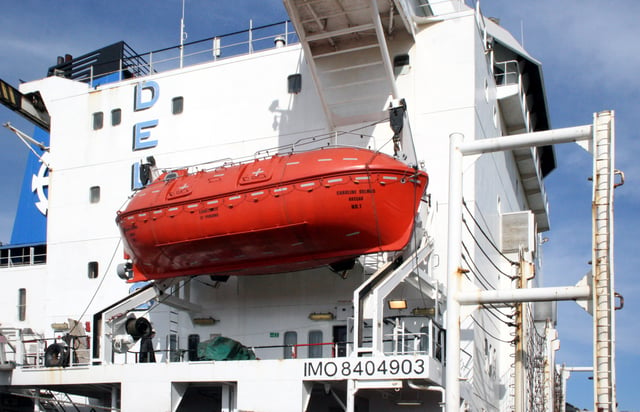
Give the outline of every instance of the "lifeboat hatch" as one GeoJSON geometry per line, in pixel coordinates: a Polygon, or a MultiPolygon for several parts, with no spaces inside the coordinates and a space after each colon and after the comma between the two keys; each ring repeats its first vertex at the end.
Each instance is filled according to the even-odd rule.
{"type": "Polygon", "coordinates": [[[252,163],[246,164],[240,174],[239,180],[238,184],[243,185],[264,182],[270,180],[272,175],[273,165],[275,159],[271,159],[268,161],[263,161],[257,160],[252,163]]]}

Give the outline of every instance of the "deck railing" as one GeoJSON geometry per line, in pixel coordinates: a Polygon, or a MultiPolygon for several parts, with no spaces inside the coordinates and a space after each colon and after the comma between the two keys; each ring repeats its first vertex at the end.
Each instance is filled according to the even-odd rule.
{"type": "MultiPolygon", "coordinates": [[[[254,27],[251,21],[248,29],[186,43],[136,55],[129,47],[118,65],[120,70],[108,73],[102,73],[99,77],[105,77],[119,73],[124,73],[118,78],[139,77],[203,63],[249,54],[298,42],[298,37],[289,21],[283,21],[277,23],[254,27]]],[[[73,80],[84,81],[92,85],[99,84],[90,66],[85,76],[73,80]]]]}
{"type": "Polygon", "coordinates": [[[0,251],[0,268],[8,268],[20,266],[29,266],[42,264],[46,264],[46,245],[32,245],[30,246],[23,246],[3,247],[0,251]]]}
{"type": "MultiPolygon", "coordinates": [[[[91,359],[91,340],[86,336],[72,336],[67,334],[62,338],[46,338],[33,334],[24,334],[22,329],[1,328],[0,333],[0,365],[29,369],[47,368],[53,366],[76,367],[86,367],[98,359],[91,359]],[[54,344],[59,346],[60,352],[47,350],[54,344]],[[60,360],[58,365],[58,356],[64,356],[64,361],[60,360]]],[[[402,323],[384,338],[385,350],[384,355],[390,356],[405,355],[426,355],[440,361],[444,360],[444,332],[431,318],[425,318],[425,326],[418,332],[407,331],[402,323]]],[[[353,342],[349,341],[326,342],[255,346],[249,346],[258,359],[293,359],[332,358],[348,356],[353,350],[353,342]],[[318,350],[303,350],[317,347],[318,350]]],[[[167,348],[154,350],[155,358],[157,363],[196,361],[188,349],[167,348]]],[[[107,363],[123,364],[141,362],[141,353],[137,350],[130,350],[116,355],[115,359],[107,360],[107,363]]]]}

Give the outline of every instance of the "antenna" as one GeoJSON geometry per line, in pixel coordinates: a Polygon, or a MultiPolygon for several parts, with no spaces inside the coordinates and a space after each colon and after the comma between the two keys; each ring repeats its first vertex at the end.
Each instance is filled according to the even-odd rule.
{"type": "Polygon", "coordinates": [[[184,67],[183,66],[184,45],[184,41],[187,37],[187,33],[184,31],[185,25],[184,26],[185,4],[185,0],[182,0],[182,11],[180,23],[180,68],[184,67]]]}

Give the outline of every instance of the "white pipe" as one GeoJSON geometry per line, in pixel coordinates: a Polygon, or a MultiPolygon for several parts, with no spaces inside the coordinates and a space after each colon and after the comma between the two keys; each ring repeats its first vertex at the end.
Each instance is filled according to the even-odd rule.
{"type": "Polygon", "coordinates": [[[569,367],[563,366],[563,369],[572,372],[593,372],[593,366],[572,367],[569,367]]]}
{"type": "Polygon", "coordinates": [[[446,399],[445,403],[447,412],[459,412],[460,402],[460,384],[459,380],[460,366],[460,305],[456,297],[459,287],[461,259],[462,213],[462,165],[463,155],[460,149],[463,139],[463,134],[453,132],[450,136],[449,180],[448,213],[447,275],[446,324],[446,358],[445,375],[446,399]]]}
{"type": "Polygon", "coordinates": [[[524,134],[520,134],[477,140],[461,144],[460,149],[463,155],[475,155],[485,153],[510,150],[535,146],[540,146],[563,143],[567,143],[585,140],[592,138],[592,125],[579,126],[524,134]]]}
{"type": "Polygon", "coordinates": [[[503,290],[480,290],[468,292],[459,292],[457,295],[458,302],[463,305],[470,305],[490,303],[502,303],[525,302],[569,300],[583,299],[587,299],[591,297],[591,289],[589,285],[577,286],[555,287],[532,288],[503,290]]]}

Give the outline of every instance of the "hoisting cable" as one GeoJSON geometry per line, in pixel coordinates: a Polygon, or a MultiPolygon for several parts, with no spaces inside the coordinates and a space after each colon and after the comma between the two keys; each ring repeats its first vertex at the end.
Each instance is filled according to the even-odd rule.
{"type": "Polygon", "coordinates": [[[470,266],[471,266],[471,263],[476,270],[475,272],[471,267],[468,269],[471,270],[477,278],[482,278],[486,283],[486,285],[478,279],[485,289],[485,290],[496,289],[496,287],[484,276],[475,263],[471,258],[471,255],[465,243],[463,241],[462,246],[466,253],[466,257],[463,253],[462,257],[465,262],[470,266]],[[468,255],[469,260],[466,259],[468,255]]]}
{"type": "MultiPolygon", "coordinates": [[[[110,268],[115,258],[117,252],[122,241],[122,237],[119,237],[118,241],[115,247],[109,262],[98,285],[97,286],[95,291],[89,302],[82,313],[82,315],[77,319],[78,323],[86,313],[90,306],[93,301],[97,295],[103,283],[106,278],[110,268]]],[[[117,210],[120,210],[129,200],[129,196],[127,198],[117,210]]]]}
{"type": "Polygon", "coordinates": [[[119,238],[110,260],[106,268],[100,281],[95,290],[93,295],[86,306],[81,315],[76,321],[80,322],[82,318],[83,318],[102,286],[104,281],[106,278],[110,268],[114,260],[119,247],[123,239],[119,238]]]}
{"type": "MultiPolygon", "coordinates": [[[[494,317],[499,321],[506,325],[511,327],[515,327],[517,325],[516,324],[512,322],[506,321],[502,319],[490,309],[490,307],[486,305],[482,305],[483,309],[487,309],[487,313],[491,314],[494,317]]],[[[498,311],[500,313],[505,316],[502,312],[498,311]]]]}
{"type": "Polygon", "coordinates": [[[474,222],[476,226],[487,240],[492,247],[506,260],[513,265],[519,265],[519,263],[514,261],[510,259],[497,247],[493,241],[483,229],[479,223],[475,218],[468,207],[466,203],[463,198],[462,204],[471,218],[474,222]]]}
{"type": "Polygon", "coordinates": [[[493,267],[501,274],[507,277],[512,280],[516,279],[518,277],[516,276],[512,276],[508,274],[498,267],[488,255],[486,251],[483,249],[478,240],[473,234],[467,223],[465,219],[463,218],[462,220],[470,235],[478,247],[478,248],[486,258],[493,267]]]}
{"type": "Polygon", "coordinates": [[[487,331],[473,316],[474,315],[469,315],[475,324],[486,334],[492,338],[498,341],[511,344],[515,343],[515,339],[511,341],[508,341],[500,338],[487,331]]]}
{"type": "MultiPolygon", "coordinates": [[[[495,288],[482,273],[479,268],[475,263],[469,256],[469,252],[466,246],[463,241],[462,245],[467,255],[462,254],[462,259],[467,263],[468,269],[476,278],[481,285],[486,290],[495,289],[495,288]],[[484,282],[481,281],[484,280],[484,282]]],[[[482,305],[484,307],[490,307],[494,309],[502,315],[506,317],[512,319],[513,315],[506,314],[499,310],[496,306],[492,304],[482,305]]],[[[472,279],[465,273],[468,280],[472,282],[472,279]]]]}

